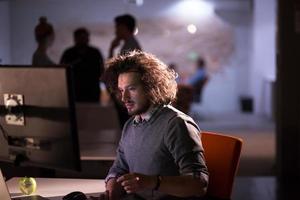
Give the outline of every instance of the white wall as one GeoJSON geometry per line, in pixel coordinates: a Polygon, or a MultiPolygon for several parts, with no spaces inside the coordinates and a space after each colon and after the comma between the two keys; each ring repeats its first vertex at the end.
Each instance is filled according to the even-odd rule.
{"type": "Polygon", "coordinates": [[[222,71],[214,75],[205,89],[204,94],[203,102],[200,108],[202,113],[221,113],[240,112],[240,97],[250,95],[250,71],[251,73],[250,64],[251,49],[252,17],[252,12],[249,5],[241,4],[237,1],[229,1],[231,4],[230,8],[224,1],[224,7],[219,7],[216,13],[226,22],[232,26],[234,30],[235,40],[234,52],[229,61],[224,67],[222,71]],[[239,6],[235,8],[236,2],[239,6]]]}
{"type": "MultiPolygon", "coordinates": [[[[11,33],[12,63],[17,64],[30,64],[32,54],[36,46],[34,39],[33,30],[40,16],[47,16],[49,21],[53,24],[54,28],[64,28],[68,26],[72,28],[74,24],[81,26],[85,25],[94,26],[103,22],[109,22],[113,24],[113,18],[117,15],[125,12],[129,12],[135,15],[139,20],[150,18],[154,16],[163,15],[165,9],[167,9],[174,0],[155,0],[144,0],[144,5],[140,7],[129,5],[125,5],[122,0],[99,1],[100,0],[63,0],[65,1],[57,0],[11,0],[11,33]]],[[[225,7],[222,14],[217,13],[229,26],[233,27],[235,46],[234,52],[228,62],[221,66],[222,70],[212,75],[208,84],[204,91],[203,107],[203,112],[212,112],[216,113],[225,112],[239,112],[239,99],[241,95],[250,94],[249,83],[249,73],[250,69],[249,58],[251,54],[251,37],[250,32],[251,13],[248,6],[239,2],[237,6],[228,6],[224,0],[222,3],[225,7]]],[[[96,44],[106,56],[107,53],[109,41],[105,41],[102,45],[96,44]]],[[[70,32],[64,33],[70,36],[67,44],[72,45],[72,30],[66,29],[70,32]]],[[[62,35],[57,35],[55,45],[61,43],[60,39],[62,35]]],[[[142,45],[147,49],[147,41],[141,41],[142,45]]],[[[101,36],[102,32],[94,32],[94,34],[101,36]]],[[[58,56],[52,58],[58,63],[58,56]]],[[[222,11],[222,7],[218,7],[218,11],[222,11]]],[[[237,2],[228,0],[231,4],[237,2]]],[[[164,48],[164,43],[159,45],[164,48]]],[[[169,48],[169,53],[174,50],[169,48]]],[[[94,41],[92,31],[92,42],[94,41]]]]}
{"type": "Polygon", "coordinates": [[[207,85],[204,92],[203,101],[203,105],[201,105],[201,111],[204,113],[220,113],[240,112],[240,103],[239,101],[241,96],[248,96],[250,92],[249,89],[250,88],[249,84],[250,80],[249,76],[250,68],[249,61],[250,63],[250,51],[249,51],[251,43],[250,38],[250,31],[248,26],[243,25],[243,20],[241,20],[242,24],[235,24],[235,48],[234,53],[231,58],[222,71],[216,74],[212,75],[211,79],[207,85]]]}
{"type": "Polygon", "coordinates": [[[260,114],[266,115],[271,117],[272,113],[271,107],[272,109],[271,88],[271,82],[275,81],[276,77],[276,63],[275,65],[276,54],[276,0],[256,0],[254,4],[253,34],[253,52],[251,72],[250,81],[251,79],[251,92],[254,98],[255,106],[255,113],[260,114]]]}
{"type": "Polygon", "coordinates": [[[11,56],[10,51],[11,53],[10,42],[10,2],[8,1],[0,1],[0,45],[0,64],[10,64],[11,60],[11,56]]]}

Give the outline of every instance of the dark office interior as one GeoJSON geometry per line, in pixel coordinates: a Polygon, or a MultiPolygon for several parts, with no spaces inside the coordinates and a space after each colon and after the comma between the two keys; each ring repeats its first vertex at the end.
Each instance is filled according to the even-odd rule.
{"type": "MultiPolygon", "coordinates": [[[[28,176],[46,178],[103,180],[112,164],[121,134],[122,125],[118,116],[117,109],[103,82],[99,82],[100,94],[98,102],[67,102],[72,86],[67,75],[60,75],[60,70],[47,72],[32,72],[37,78],[27,80],[21,75],[14,75],[8,71],[18,66],[27,66],[31,71],[32,57],[37,45],[34,34],[34,30],[42,16],[53,26],[55,37],[47,53],[54,66],[61,64],[63,52],[74,44],[73,33],[77,28],[86,28],[89,32],[89,44],[99,50],[105,62],[109,57],[109,49],[115,33],[114,17],[126,13],[133,15],[137,21],[136,37],[144,51],[152,53],[168,65],[173,65],[178,75],[178,83],[185,83],[196,71],[195,61],[202,57],[205,61],[208,78],[201,92],[201,102],[190,102],[180,107],[194,119],[202,131],[210,131],[226,134],[243,139],[243,145],[231,195],[232,200],[270,199],[268,200],[299,199],[300,159],[300,81],[298,75],[300,73],[300,3],[296,0],[163,0],[114,0],[110,1],[92,0],[0,0],[0,66],[8,70],[0,70],[0,81],[0,124],[7,120],[4,115],[5,99],[3,88],[9,88],[14,84],[30,94],[42,93],[44,98],[34,98],[48,106],[57,96],[51,96],[51,92],[62,96],[57,102],[53,103],[54,107],[63,105],[72,112],[66,115],[65,110],[55,109],[36,110],[25,123],[38,124],[25,131],[43,130],[45,134],[58,127],[68,131],[75,130],[75,137],[72,132],[67,136],[71,143],[65,143],[61,149],[60,162],[53,158],[54,165],[46,167],[42,158],[42,165],[17,166],[23,161],[14,162],[0,159],[0,169],[8,181],[16,177],[28,176]],[[76,163],[80,165],[80,170],[76,167],[76,163]],[[79,144],[75,148],[72,144],[79,144]]],[[[190,95],[182,93],[183,102],[190,95]]],[[[1,137],[5,135],[1,125],[1,137]]],[[[18,128],[7,129],[18,132],[18,128]]],[[[52,155],[44,154],[51,159],[52,155]]]]}

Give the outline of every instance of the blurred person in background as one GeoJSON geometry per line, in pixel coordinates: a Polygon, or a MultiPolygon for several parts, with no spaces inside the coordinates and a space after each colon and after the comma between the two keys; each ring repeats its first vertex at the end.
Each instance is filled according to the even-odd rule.
{"type": "Polygon", "coordinates": [[[120,55],[130,51],[135,50],[141,50],[141,47],[139,43],[135,37],[134,34],[136,30],[136,21],[135,19],[132,15],[126,14],[123,15],[118,16],[114,19],[115,23],[115,37],[113,41],[111,43],[109,51],[109,58],[113,57],[114,55],[114,51],[123,41],[123,44],[120,51],[120,55]]]}
{"type": "Polygon", "coordinates": [[[90,32],[85,28],[79,28],[74,31],[74,39],[75,45],[65,50],[61,58],[60,64],[68,64],[72,66],[75,83],[75,96],[77,102],[100,102],[100,85],[99,87],[100,78],[104,70],[104,66],[103,57],[99,49],[96,48],[89,45],[89,40],[90,32]]]}
{"type": "Polygon", "coordinates": [[[198,57],[196,61],[196,67],[197,67],[196,71],[187,81],[187,85],[188,85],[192,86],[193,90],[193,102],[200,103],[202,102],[202,97],[203,89],[207,82],[209,78],[206,69],[206,64],[204,59],[200,57],[198,57]]]}
{"type": "Polygon", "coordinates": [[[56,64],[48,57],[47,52],[48,48],[53,44],[55,37],[55,35],[53,27],[50,23],[47,22],[47,18],[45,17],[40,17],[39,22],[39,24],[35,27],[34,31],[35,39],[38,44],[37,48],[34,53],[32,59],[32,65],[51,65],[56,64]]]}

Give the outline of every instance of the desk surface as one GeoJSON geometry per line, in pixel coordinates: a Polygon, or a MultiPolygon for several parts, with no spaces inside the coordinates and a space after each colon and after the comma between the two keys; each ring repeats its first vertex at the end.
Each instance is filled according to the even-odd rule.
{"type": "MultiPolygon", "coordinates": [[[[88,196],[90,195],[94,196],[98,196],[100,193],[105,191],[105,184],[104,180],[96,179],[70,179],[48,178],[36,178],[37,184],[37,191],[32,195],[39,195],[48,198],[52,200],[61,200],[61,197],[71,192],[76,191],[80,191],[84,193],[88,196]]],[[[18,187],[18,182],[19,178],[15,177],[6,182],[10,193],[12,197],[22,196],[22,195],[18,187]]]]}

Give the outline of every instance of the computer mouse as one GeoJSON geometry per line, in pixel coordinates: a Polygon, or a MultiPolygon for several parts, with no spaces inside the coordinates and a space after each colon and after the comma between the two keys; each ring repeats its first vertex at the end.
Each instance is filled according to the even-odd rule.
{"type": "Polygon", "coordinates": [[[87,200],[87,198],[85,194],[79,191],[75,191],[73,192],[72,192],[68,194],[63,197],[63,200],[87,200]]]}

